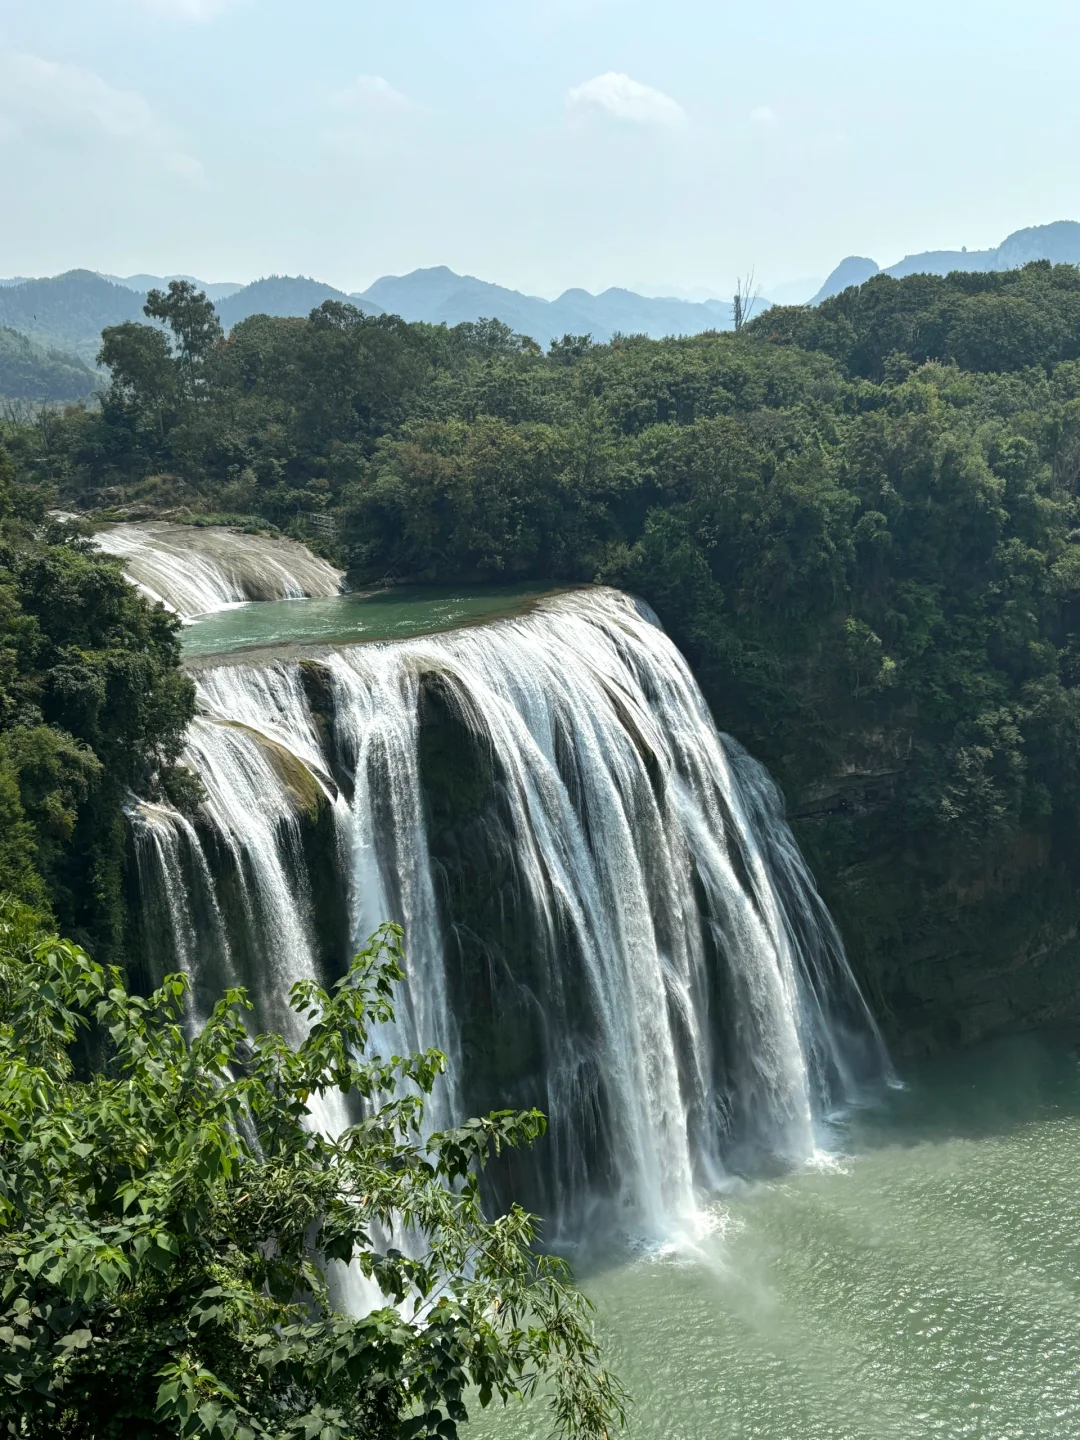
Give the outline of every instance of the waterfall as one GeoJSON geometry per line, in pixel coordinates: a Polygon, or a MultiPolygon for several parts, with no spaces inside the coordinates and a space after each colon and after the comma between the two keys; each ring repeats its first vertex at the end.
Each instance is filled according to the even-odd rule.
{"type": "Polygon", "coordinates": [[[162,808],[140,808],[139,893],[172,926],[174,963],[192,966],[194,910],[213,916],[201,966],[218,966],[217,984],[247,983],[263,1023],[289,1027],[284,997],[295,978],[340,974],[350,952],[386,918],[404,925],[408,973],[394,1026],[373,1037],[382,1054],[435,1045],[450,1057],[450,1079],[436,1123],[484,1109],[538,1105],[550,1118],[548,1139],[495,1172],[499,1199],[520,1198],[568,1234],[602,1223],[649,1235],[665,1234],[735,1170],[812,1158],[832,1108],[853,1101],[887,1069],[880,1038],[852,977],[837,933],[783,817],[781,800],[766,772],[717,730],[688,667],[647,608],[616,592],[597,589],[549,598],[524,617],[413,640],[327,652],[315,658],[210,666],[197,672],[200,713],[190,730],[186,760],[202,778],[208,797],[194,825],[162,808]]]}
{"type": "Polygon", "coordinates": [[[197,527],[165,522],[117,524],[98,531],[95,537],[99,549],[123,559],[125,574],[147,597],[188,618],[254,600],[270,600],[335,595],[341,591],[342,573],[294,541],[249,534],[219,527],[197,527]]]}

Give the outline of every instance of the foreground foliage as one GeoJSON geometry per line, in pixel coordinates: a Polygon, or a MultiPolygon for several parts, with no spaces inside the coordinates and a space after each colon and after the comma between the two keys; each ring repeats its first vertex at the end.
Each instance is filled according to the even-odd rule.
{"type": "Polygon", "coordinates": [[[384,927],[330,994],[311,981],[295,986],[291,1002],[310,1028],[296,1048],[277,1035],[247,1036],[243,992],[228,992],[190,1039],[183,1023],[185,981],[172,976],[146,1000],[128,993],[118,972],[100,967],[69,942],[37,936],[29,912],[6,905],[0,941],[0,1424],[11,1437],[202,1437],[206,1440],[357,1440],[361,1437],[454,1437],[471,1385],[480,1405],[530,1392],[546,1377],[557,1425],[567,1436],[602,1437],[622,1417],[620,1388],[601,1368],[586,1306],[558,1261],[534,1253],[534,1220],[517,1209],[491,1223],[482,1216],[477,1175],[490,1153],[533,1141],[544,1129],[539,1113],[500,1113],[423,1139],[423,1103],[445,1064],[439,1054],[362,1060],[373,1027],[392,1018],[392,985],[402,977],[398,930],[384,927]],[[350,1261],[399,1306],[350,1319],[335,1305],[327,1261],[350,1261]],[[338,1101],[352,1117],[334,1138],[310,1128],[309,1106],[331,1111],[338,1101]],[[77,1079],[72,1056],[100,1049],[101,1069],[77,1079]],[[381,1237],[409,1235],[407,1253],[381,1237]]]}

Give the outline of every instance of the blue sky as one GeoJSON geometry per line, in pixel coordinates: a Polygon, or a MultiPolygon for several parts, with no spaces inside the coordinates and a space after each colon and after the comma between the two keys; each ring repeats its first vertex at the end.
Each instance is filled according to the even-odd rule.
{"type": "Polygon", "coordinates": [[[241,282],[269,272],[311,274],[353,290],[381,275],[438,263],[540,294],[617,284],[730,292],[735,277],[753,267],[765,287],[827,273],[845,253],[864,253],[885,265],[916,249],[992,245],[1019,226],[1080,216],[1080,89],[1074,79],[1080,17],[1076,3],[916,0],[897,7],[842,0],[760,0],[751,6],[719,0],[382,0],[0,0],[0,274],[45,274],[80,265],[116,273],[182,271],[241,282]]]}

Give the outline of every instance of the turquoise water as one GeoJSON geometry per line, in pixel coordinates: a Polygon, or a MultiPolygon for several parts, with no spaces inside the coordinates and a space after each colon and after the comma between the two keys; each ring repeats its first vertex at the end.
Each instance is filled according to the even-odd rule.
{"type": "MultiPolygon", "coordinates": [[[[629,1436],[649,1440],[914,1440],[924,1436],[989,1440],[1073,1440],[1080,1435],[1080,1076],[1075,1056],[1063,1043],[1028,1036],[913,1070],[881,1106],[846,1119],[830,1140],[831,1157],[806,1172],[734,1187],[703,1218],[711,1233],[673,1238],[669,1247],[580,1270],[584,1286],[594,1301],[611,1364],[635,1397],[629,1436]]],[[[539,1404],[484,1413],[467,1429],[468,1439],[538,1440],[551,1434],[547,1414],[539,1404]]]]}
{"type": "Polygon", "coordinates": [[[521,613],[539,596],[552,591],[551,585],[524,584],[480,588],[400,587],[379,591],[318,598],[245,603],[197,618],[183,629],[184,654],[195,657],[302,644],[338,644],[393,640],[521,613]]]}

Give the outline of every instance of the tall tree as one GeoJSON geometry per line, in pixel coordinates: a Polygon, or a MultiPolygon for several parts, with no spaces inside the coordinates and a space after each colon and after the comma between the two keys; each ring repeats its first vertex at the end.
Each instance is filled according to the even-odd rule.
{"type": "Polygon", "coordinates": [[[214,304],[191,281],[169,281],[168,291],[150,290],[144,309],[144,314],[168,326],[173,332],[183,387],[190,398],[196,391],[206,360],[224,334],[214,304]]]}
{"type": "Polygon", "coordinates": [[[128,321],[102,331],[102,344],[97,357],[98,363],[111,371],[112,384],[106,403],[147,425],[159,442],[163,442],[178,396],[177,369],[167,335],[160,329],[128,321]]]}

